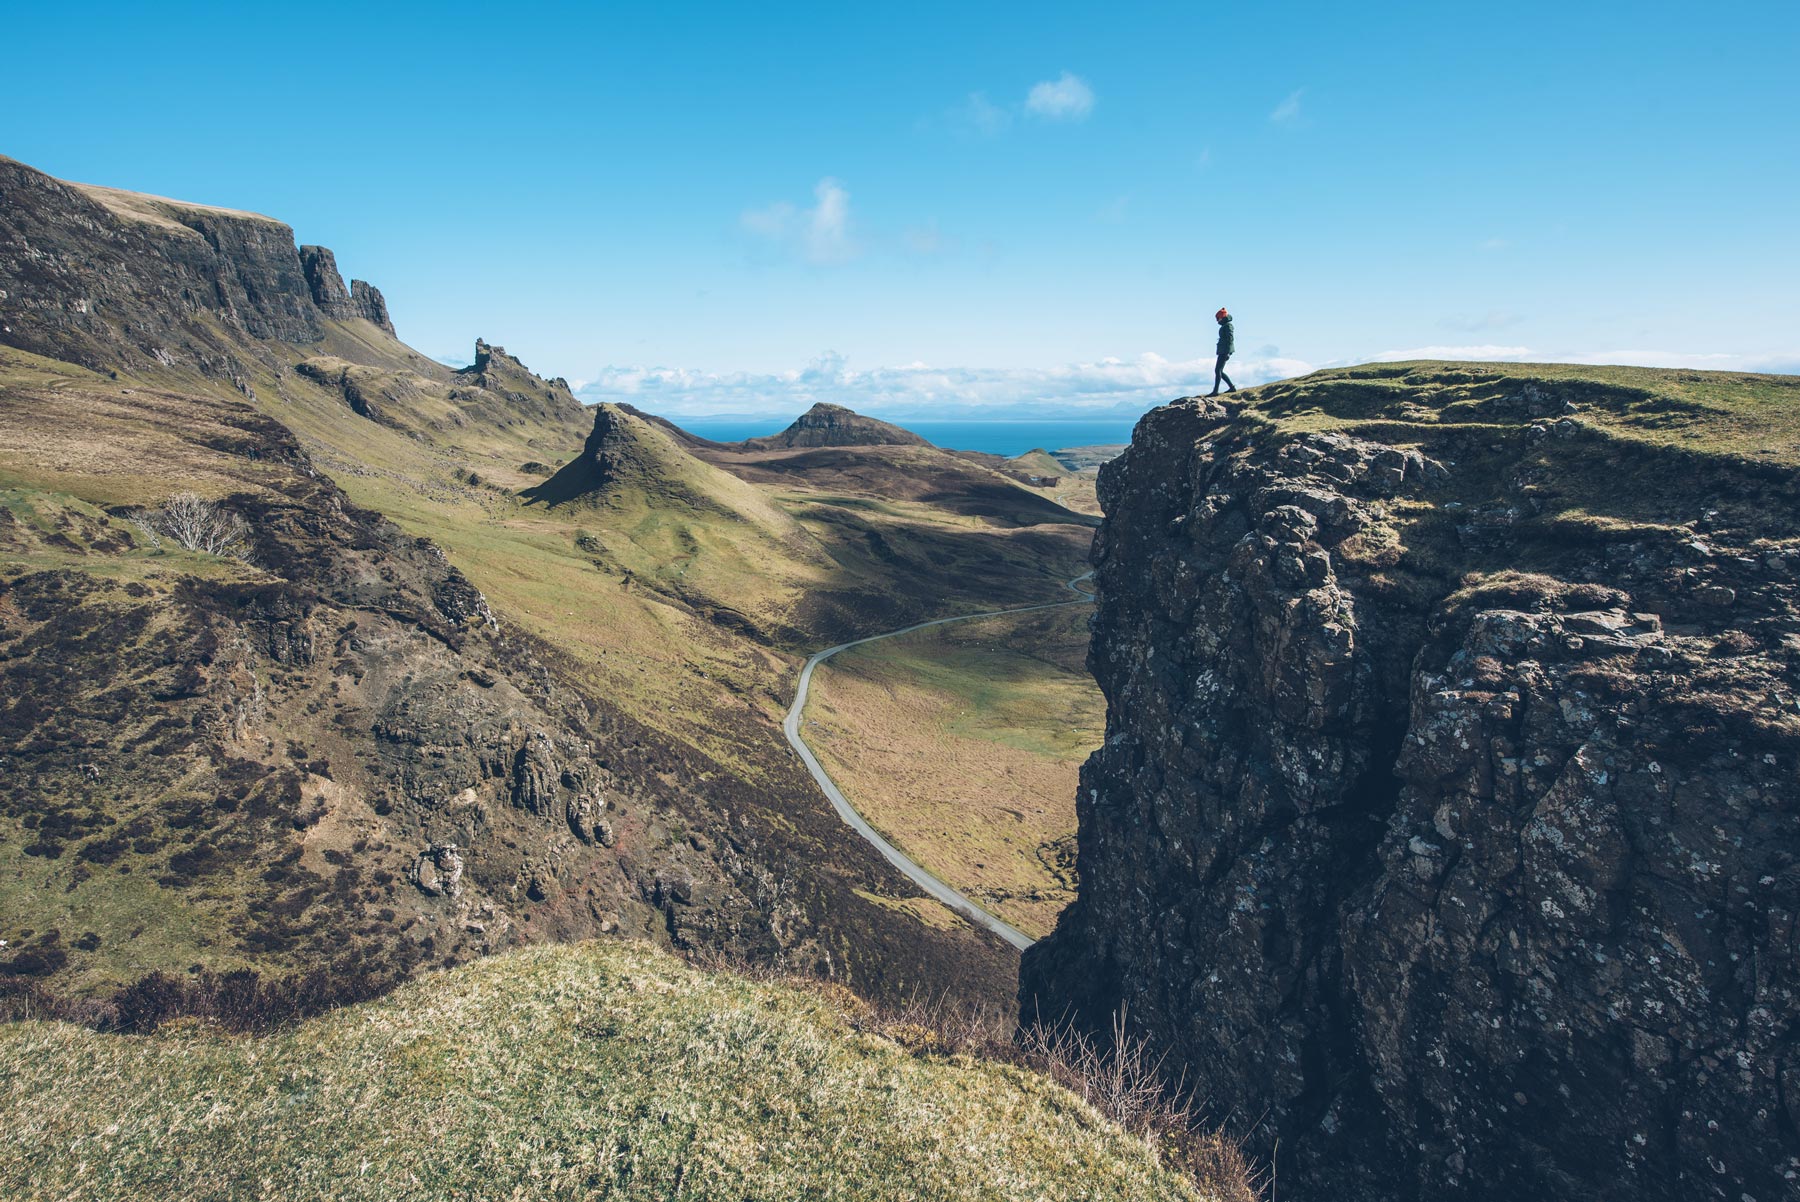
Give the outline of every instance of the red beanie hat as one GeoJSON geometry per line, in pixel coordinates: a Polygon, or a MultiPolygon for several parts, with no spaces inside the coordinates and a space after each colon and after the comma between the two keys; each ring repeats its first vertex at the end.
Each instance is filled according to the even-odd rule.
{"type": "Polygon", "coordinates": [[[1216,320],[1222,320],[1229,317],[1228,311],[1222,307],[1215,315],[1216,320]]]}

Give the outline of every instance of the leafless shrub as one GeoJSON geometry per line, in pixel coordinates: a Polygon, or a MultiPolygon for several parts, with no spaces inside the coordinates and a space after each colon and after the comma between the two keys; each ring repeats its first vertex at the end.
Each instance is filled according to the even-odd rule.
{"type": "Polygon", "coordinates": [[[856,1027],[881,1035],[918,1054],[966,1055],[1017,1063],[1019,1056],[1012,1039],[1014,1017],[1010,1010],[951,998],[946,994],[914,993],[905,1003],[869,1008],[866,1014],[857,1017],[856,1027]]]}
{"type": "Polygon", "coordinates": [[[1196,1121],[1190,1104],[1181,1100],[1183,1082],[1165,1082],[1163,1057],[1152,1055],[1145,1040],[1129,1033],[1123,1008],[1113,1013],[1109,1036],[1099,1040],[1069,1025],[1037,1023],[1021,1028],[1019,1042],[1027,1058],[1040,1066],[1049,1076],[1128,1129],[1139,1133],[1163,1129],[1187,1129],[1196,1121]]]}
{"type": "Polygon", "coordinates": [[[1020,1028],[1016,1041],[1025,1062],[1095,1107],[1125,1129],[1155,1144],[1167,1159],[1222,1202],[1259,1202],[1258,1179],[1234,1138],[1203,1123],[1184,1075],[1170,1081],[1164,1055],[1154,1055],[1146,1039],[1130,1034],[1124,1008],[1114,1012],[1108,1035],[1098,1039],[1068,1024],[1034,1023],[1020,1028]]]}
{"type": "Polygon", "coordinates": [[[884,1036],[917,1056],[969,1056],[1039,1072],[1080,1097],[1110,1119],[1155,1148],[1165,1163],[1187,1175],[1205,1195],[1220,1202],[1259,1202],[1273,1190],[1270,1177],[1252,1166],[1237,1139],[1208,1123],[1183,1073],[1170,1080],[1165,1056],[1153,1054],[1147,1040],[1130,1033],[1124,1010],[1115,1011],[1109,1035],[1097,1040],[1069,1023],[1017,1025],[1014,1009],[917,991],[904,1002],[875,1002],[813,973],[739,959],[718,948],[696,948],[684,953],[689,962],[706,971],[801,988],[830,1002],[855,1030],[884,1036]]]}
{"type": "Polygon", "coordinates": [[[153,546],[161,547],[164,537],[187,549],[248,560],[250,551],[250,526],[240,515],[190,492],[177,493],[156,509],[138,510],[131,515],[131,520],[148,538],[153,546]]]}

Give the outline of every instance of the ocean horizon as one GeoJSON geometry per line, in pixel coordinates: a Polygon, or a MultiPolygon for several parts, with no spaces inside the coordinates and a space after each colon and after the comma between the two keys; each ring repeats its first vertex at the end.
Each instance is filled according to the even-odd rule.
{"type": "MultiPolygon", "coordinates": [[[[974,451],[1013,457],[1034,449],[1050,451],[1081,446],[1126,444],[1130,440],[1136,417],[1087,419],[1044,419],[933,421],[888,420],[944,449],[974,451]]],[[[778,433],[792,423],[792,418],[774,417],[670,418],[683,429],[711,441],[731,442],[778,433]]]]}

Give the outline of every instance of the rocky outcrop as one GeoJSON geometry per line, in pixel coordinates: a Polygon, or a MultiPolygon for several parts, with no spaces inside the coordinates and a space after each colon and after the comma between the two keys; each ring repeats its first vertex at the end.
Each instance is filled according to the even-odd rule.
{"type": "Polygon", "coordinates": [[[299,249],[303,270],[315,305],[328,317],[342,320],[355,315],[350,296],[336,263],[334,253],[325,247],[304,244],[299,249]]]}
{"type": "Polygon", "coordinates": [[[392,332],[380,294],[365,284],[346,291],[330,250],[296,246],[290,226],[260,215],[58,180],[8,158],[0,157],[0,343],[95,368],[184,366],[218,377],[242,378],[246,345],[266,341],[311,345],[324,338],[323,321],[363,317],[392,332]]]}
{"type": "Polygon", "coordinates": [[[377,288],[363,280],[351,280],[351,300],[353,315],[367,320],[391,336],[397,337],[384,297],[377,288]]]}
{"type": "Polygon", "coordinates": [[[589,423],[585,407],[573,395],[566,381],[560,377],[547,380],[530,371],[521,361],[501,348],[476,338],[474,363],[456,373],[450,396],[466,413],[505,427],[536,419],[555,422],[577,431],[589,423]]]}
{"type": "Polygon", "coordinates": [[[859,414],[843,406],[821,402],[815,404],[779,434],[746,440],[742,445],[745,449],[756,450],[877,445],[930,446],[927,440],[896,425],[859,414]]]}
{"type": "Polygon", "coordinates": [[[1633,390],[1398,367],[1266,389],[1251,407],[1185,399],[1145,416],[1126,455],[1102,469],[1092,666],[1110,704],[1106,742],[1081,773],[1078,900],[1024,962],[1025,1015],[1068,1011],[1098,1027],[1120,1006],[1222,1114],[1258,1122],[1251,1136],[1291,1198],[1756,1198],[1792,1197],[1800,1176],[1797,926],[1800,915],[1800,716],[1796,715],[1800,622],[1792,475],[1726,454],[1694,455],[1636,436],[1638,417],[1670,409],[1633,390]]]}

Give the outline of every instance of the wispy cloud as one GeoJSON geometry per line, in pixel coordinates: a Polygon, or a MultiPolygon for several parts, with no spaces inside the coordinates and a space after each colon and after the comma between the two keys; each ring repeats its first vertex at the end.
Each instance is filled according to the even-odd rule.
{"type": "Polygon", "coordinates": [[[927,256],[942,254],[950,250],[952,242],[940,231],[937,221],[933,220],[925,223],[908,226],[902,232],[902,241],[908,251],[916,255],[927,256]]]}
{"type": "MultiPolygon", "coordinates": [[[[682,368],[630,366],[605,367],[575,391],[586,402],[625,401],[673,418],[731,414],[794,414],[822,399],[892,419],[1027,418],[1060,415],[1116,416],[1138,412],[1212,387],[1212,356],[1176,361],[1154,353],[1038,368],[943,367],[921,363],[858,369],[837,353],[826,352],[802,368],[779,372],[719,372],[682,368]]],[[[1271,346],[1232,361],[1229,371],[1239,387],[1302,375],[1319,368],[1420,359],[1471,361],[1549,361],[1792,373],[1800,369],[1800,353],[1757,356],[1663,352],[1544,353],[1525,346],[1482,344],[1420,346],[1318,363],[1282,356],[1271,346]]]]}
{"type": "Polygon", "coordinates": [[[1131,198],[1129,194],[1124,194],[1116,197],[1100,207],[1096,214],[1096,220],[1105,224],[1121,224],[1126,220],[1131,198]]]}
{"type": "Polygon", "coordinates": [[[1275,124],[1290,125],[1297,123],[1301,116],[1304,88],[1292,92],[1271,111],[1268,119],[1275,124]]]}
{"type": "MultiPolygon", "coordinates": [[[[627,401],[669,416],[701,416],[724,413],[791,413],[824,399],[888,417],[1031,416],[1058,413],[1133,413],[1212,386],[1212,357],[1178,361],[1148,352],[1129,359],[1116,358],[1044,368],[936,367],[922,363],[854,370],[842,356],[827,353],[802,369],[777,373],[711,372],[677,368],[607,367],[579,392],[586,402],[627,401]]],[[[1293,359],[1272,357],[1232,362],[1232,376],[1240,386],[1306,373],[1312,365],[1293,359]]]]}
{"type": "Polygon", "coordinates": [[[984,92],[977,91],[969,94],[961,104],[950,110],[949,116],[952,127],[963,133],[983,137],[996,137],[1010,127],[1013,119],[1009,111],[991,102],[984,92]]]}
{"type": "Polygon", "coordinates": [[[1461,361],[1500,360],[1526,360],[1532,353],[1529,347],[1481,344],[1477,345],[1435,345],[1384,351],[1357,361],[1376,362],[1423,360],[1457,360],[1461,361]]]}
{"type": "Polygon", "coordinates": [[[1029,91],[1025,103],[1027,111],[1038,116],[1054,120],[1077,120],[1087,117],[1095,104],[1095,95],[1089,84],[1077,75],[1064,70],[1058,79],[1037,82],[1029,91]]]}
{"type": "Polygon", "coordinates": [[[1503,329],[1519,324],[1523,319],[1518,313],[1495,309],[1479,315],[1456,314],[1443,317],[1439,323],[1443,328],[1464,333],[1473,333],[1503,329]]]}
{"type": "Polygon", "coordinates": [[[855,257],[858,249],[852,234],[849,193],[838,180],[828,177],[819,181],[814,190],[814,207],[801,209],[786,201],[776,202],[763,208],[745,211],[740,217],[740,227],[760,239],[792,249],[808,262],[819,265],[841,264],[855,257]]]}

